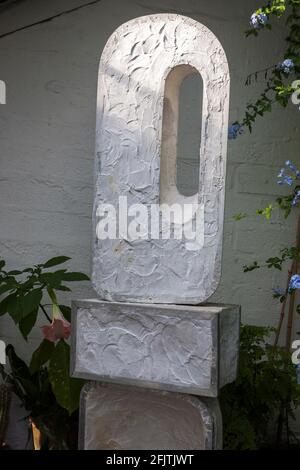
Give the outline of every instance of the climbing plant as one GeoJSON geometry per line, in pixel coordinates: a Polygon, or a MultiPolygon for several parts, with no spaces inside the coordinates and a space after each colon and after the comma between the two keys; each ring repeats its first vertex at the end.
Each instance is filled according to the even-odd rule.
{"type": "MultiPolygon", "coordinates": [[[[244,273],[250,273],[258,269],[287,271],[287,277],[285,286],[273,286],[273,297],[278,299],[280,303],[280,313],[277,326],[274,331],[273,350],[266,349],[264,353],[265,361],[262,360],[262,349],[258,349],[261,359],[257,365],[259,369],[259,374],[267,372],[275,377],[278,364],[279,351],[286,355],[286,360],[280,362],[287,385],[289,377],[295,376],[295,367],[288,358],[290,354],[294,327],[294,312],[300,313],[300,304],[296,305],[296,292],[300,287],[299,265],[300,261],[300,171],[291,161],[287,160],[284,167],[280,169],[277,179],[277,183],[288,188],[287,193],[270,202],[266,207],[260,208],[256,211],[257,216],[263,217],[270,222],[276,210],[282,214],[284,220],[288,219],[293,213],[298,216],[294,244],[285,247],[264,261],[253,260],[250,264],[243,267],[244,273]],[[282,333],[284,337],[284,347],[279,347],[279,340],[282,333]]],[[[264,79],[265,85],[259,97],[253,102],[247,104],[244,117],[239,121],[234,122],[229,128],[229,139],[235,139],[247,129],[252,133],[253,125],[259,117],[263,117],[267,112],[271,112],[275,103],[285,108],[291,100],[295,105],[300,103],[300,0],[272,0],[266,5],[255,11],[250,18],[250,28],[246,32],[246,37],[259,36],[264,29],[271,30],[278,21],[284,21],[287,32],[285,40],[285,51],[277,64],[270,64],[264,69],[250,74],[246,80],[246,86],[250,86],[259,77],[264,79]]],[[[262,413],[261,428],[258,422],[253,421],[254,415],[247,415],[248,411],[240,415],[238,429],[245,428],[249,439],[245,446],[255,447],[267,431],[267,424],[277,413],[277,444],[282,440],[285,427],[287,440],[290,434],[289,421],[291,414],[291,402],[297,407],[299,400],[293,402],[293,387],[289,386],[285,388],[286,394],[283,398],[279,393],[276,405],[271,398],[264,397],[264,373],[261,377],[263,382],[253,382],[250,376],[243,374],[241,367],[243,363],[247,365],[247,350],[240,366],[240,373],[246,382],[251,379],[255,400],[259,401],[261,392],[265,403],[266,414],[262,413]],[[268,416],[269,400],[274,409],[268,416]]],[[[241,394],[244,383],[240,377],[231,392],[241,394]]],[[[249,216],[243,212],[235,215],[234,219],[238,221],[249,216]]],[[[237,410],[237,399],[234,406],[226,408],[229,414],[237,410]]],[[[272,331],[261,332],[260,343],[272,331]]],[[[234,429],[227,428],[229,438],[236,435],[234,429]]],[[[240,409],[249,402],[240,403],[240,409]]],[[[258,345],[257,340],[253,336],[254,344],[258,345]]],[[[238,447],[246,444],[236,443],[238,447]]],[[[252,363],[253,367],[256,371],[256,365],[252,363]]],[[[272,385],[276,386],[273,379],[272,385]]]]}
{"type": "Polygon", "coordinates": [[[247,128],[251,132],[254,124],[257,118],[272,110],[275,103],[286,107],[294,95],[294,103],[300,103],[300,0],[272,0],[266,5],[260,8],[253,13],[250,19],[250,28],[245,33],[247,37],[253,36],[257,37],[261,34],[262,30],[270,30],[275,26],[278,21],[284,21],[286,30],[287,30],[284,47],[284,52],[277,64],[268,64],[266,68],[256,71],[248,76],[246,80],[246,85],[249,86],[259,78],[263,78],[265,82],[264,88],[258,98],[253,102],[247,104],[244,117],[239,121],[234,122],[229,129],[229,139],[234,139],[247,128]]]}
{"type": "MultiPolygon", "coordinates": [[[[240,122],[233,123],[229,129],[229,139],[236,139],[247,126],[251,133],[253,124],[259,116],[264,116],[265,112],[272,110],[272,105],[276,102],[285,107],[288,103],[289,99],[295,92],[295,86],[290,81],[300,77],[300,0],[272,0],[266,5],[258,9],[250,16],[250,28],[246,32],[246,36],[258,36],[262,29],[272,29],[274,19],[280,20],[284,19],[288,33],[285,40],[286,50],[283,58],[278,64],[256,72],[247,76],[246,85],[263,72],[266,80],[266,87],[257,101],[247,105],[244,119],[240,122]]],[[[298,212],[298,220],[294,245],[285,247],[279,252],[262,263],[255,260],[248,266],[244,266],[244,272],[249,272],[264,267],[271,269],[281,270],[290,262],[287,279],[286,286],[273,289],[273,295],[281,301],[280,317],[275,337],[275,345],[277,345],[287,310],[288,312],[285,346],[286,350],[290,350],[293,325],[293,318],[295,306],[295,291],[300,288],[300,277],[298,273],[300,258],[300,216],[299,212],[300,194],[300,171],[289,159],[278,173],[278,184],[288,186],[290,190],[287,195],[280,197],[263,208],[257,210],[256,214],[270,220],[275,210],[281,211],[286,220],[294,210],[298,212]]],[[[234,216],[234,220],[241,220],[248,215],[242,212],[234,216]]],[[[296,311],[300,314],[300,305],[296,305],[296,311]]]]}

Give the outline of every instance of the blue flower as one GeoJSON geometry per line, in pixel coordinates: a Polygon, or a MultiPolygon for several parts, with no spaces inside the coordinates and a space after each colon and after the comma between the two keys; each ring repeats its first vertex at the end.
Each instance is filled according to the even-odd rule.
{"type": "Polygon", "coordinates": [[[292,185],[294,180],[291,176],[287,175],[284,175],[281,180],[278,181],[278,184],[281,185],[286,184],[290,186],[292,185]]]}
{"type": "Polygon", "coordinates": [[[255,29],[259,29],[261,28],[268,23],[269,18],[268,17],[265,13],[253,13],[251,16],[250,22],[250,26],[254,28],[255,29]]]}
{"type": "Polygon", "coordinates": [[[298,190],[295,195],[292,201],[291,205],[294,207],[297,205],[300,199],[300,190],[298,190]]]}
{"type": "Polygon", "coordinates": [[[294,63],[292,59],[285,59],[284,61],[278,64],[277,68],[282,71],[288,74],[289,73],[294,69],[294,63]]]}
{"type": "Polygon", "coordinates": [[[241,124],[237,123],[230,125],[228,131],[228,136],[229,140],[236,139],[238,135],[243,133],[243,127],[241,124]]]}
{"type": "Polygon", "coordinates": [[[277,287],[272,289],[273,293],[277,296],[281,296],[280,297],[284,295],[285,295],[285,290],[283,288],[277,287]]]}
{"type": "Polygon", "coordinates": [[[285,163],[285,164],[291,171],[296,172],[296,168],[295,167],[290,160],[287,160],[285,163]]]}
{"type": "MultiPolygon", "coordinates": [[[[279,178],[278,183],[279,184],[281,185],[286,184],[290,186],[293,184],[294,179],[292,176],[288,175],[286,175],[286,171],[285,168],[281,168],[277,176],[279,178]]],[[[288,160],[286,162],[286,166],[287,166],[294,171],[296,171],[295,168],[292,163],[288,160]]]]}
{"type": "Polygon", "coordinates": [[[294,180],[293,179],[292,177],[287,175],[286,177],[285,175],[284,181],[287,185],[291,186],[292,185],[294,180]]]}
{"type": "MultiPolygon", "coordinates": [[[[286,174],[286,170],[285,168],[281,168],[277,176],[279,178],[278,180],[278,184],[282,185],[286,184],[290,186],[292,186],[292,185],[296,179],[300,179],[300,173],[296,168],[293,163],[289,160],[288,159],[285,163],[286,167],[287,167],[295,174],[292,176],[286,174]]],[[[293,207],[298,206],[298,204],[300,200],[300,190],[296,189],[294,193],[294,196],[291,202],[291,206],[293,207]]]]}
{"type": "Polygon", "coordinates": [[[289,290],[298,289],[300,289],[300,275],[296,274],[291,277],[289,285],[289,290]]]}

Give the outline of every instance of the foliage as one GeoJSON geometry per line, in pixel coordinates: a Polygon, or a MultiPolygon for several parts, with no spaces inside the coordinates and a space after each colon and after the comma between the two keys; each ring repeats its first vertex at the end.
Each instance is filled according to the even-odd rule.
{"type": "MultiPolygon", "coordinates": [[[[284,425],[288,442],[293,435],[289,427],[289,419],[294,417],[294,409],[299,404],[300,392],[297,384],[295,367],[290,361],[290,351],[293,326],[293,315],[295,308],[295,289],[300,289],[300,277],[298,273],[300,257],[300,173],[291,162],[287,161],[285,167],[281,169],[278,175],[278,184],[291,187],[291,192],[255,212],[257,216],[261,216],[270,222],[276,210],[280,210],[285,220],[297,209],[298,221],[295,245],[286,247],[266,259],[263,263],[255,260],[248,265],[243,266],[244,272],[250,272],[262,268],[281,270],[289,263],[287,283],[285,288],[278,287],[273,289],[273,296],[279,299],[282,306],[273,346],[269,346],[265,341],[271,332],[268,328],[246,326],[242,328],[240,351],[240,360],[238,377],[235,383],[227,385],[222,391],[221,400],[224,420],[225,448],[232,449],[255,449],[267,445],[269,425],[277,419],[276,446],[282,443],[284,425]],[[285,345],[284,351],[278,347],[278,342],[288,304],[285,345]]],[[[285,40],[286,50],[280,62],[249,75],[245,85],[249,85],[260,76],[264,74],[265,84],[264,90],[256,101],[247,105],[245,115],[242,121],[233,123],[229,129],[228,139],[236,139],[247,128],[251,133],[253,124],[257,118],[272,110],[274,102],[286,108],[290,99],[299,105],[300,63],[300,0],[270,0],[267,5],[260,8],[253,13],[250,19],[250,29],[246,32],[246,36],[258,36],[263,29],[272,30],[274,21],[285,17],[285,22],[288,32],[285,40]]],[[[248,217],[246,213],[240,212],[233,217],[236,222],[248,217]]],[[[300,304],[295,309],[300,314],[300,304]]]]}
{"type": "MultiPolygon", "coordinates": [[[[255,214],[265,217],[269,222],[275,210],[279,210],[283,214],[284,220],[289,217],[293,210],[299,213],[300,195],[299,188],[300,173],[290,161],[286,161],[285,168],[281,169],[278,175],[278,184],[287,186],[291,188],[290,193],[284,196],[278,197],[275,202],[262,209],[257,210],[255,214]],[[289,169],[291,174],[285,173],[289,169]]],[[[290,270],[290,277],[293,273],[293,269],[296,270],[300,261],[300,234],[297,234],[296,246],[288,246],[281,249],[278,254],[268,258],[263,262],[254,261],[248,265],[243,266],[244,272],[250,272],[262,268],[274,269],[281,271],[286,267],[286,262],[292,262],[292,267],[290,270]]],[[[294,289],[298,288],[298,283],[289,281],[285,289],[281,288],[273,288],[273,297],[279,299],[282,304],[292,293],[294,289]]],[[[236,214],[233,219],[237,221],[241,220],[240,214],[236,214]]],[[[300,313],[300,304],[296,307],[296,311],[300,313]]],[[[247,217],[246,213],[243,217],[247,217]]]]}
{"type": "MultiPolygon", "coordinates": [[[[279,299],[281,308],[273,349],[264,349],[254,336],[254,357],[249,357],[249,373],[247,376],[247,356],[241,362],[239,379],[233,387],[232,394],[237,389],[243,398],[230,401],[229,396],[225,413],[230,423],[227,428],[227,448],[256,448],[262,444],[268,423],[277,416],[277,433],[279,441],[282,435],[284,422],[289,435],[289,418],[293,416],[292,409],[295,391],[291,383],[294,371],[287,358],[283,360],[282,354],[289,355],[293,328],[293,311],[300,313],[300,305],[295,306],[295,289],[300,289],[300,277],[298,273],[300,258],[300,171],[288,160],[278,175],[278,184],[287,186],[291,188],[288,194],[280,197],[265,207],[256,211],[256,215],[264,217],[269,222],[278,209],[286,220],[293,212],[298,211],[298,221],[295,245],[285,247],[262,262],[255,260],[248,265],[243,266],[244,272],[251,272],[261,268],[273,269],[281,271],[289,262],[287,282],[285,288],[279,287],[273,289],[273,297],[279,299]],[[288,313],[285,340],[285,353],[281,352],[277,347],[288,304],[288,313]],[[274,375],[280,388],[273,387],[268,389],[268,382],[274,375]],[[254,393],[245,399],[247,387],[254,393]],[[252,364],[256,354],[259,358],[257,364],[252,364]],[[253,366],[255,376],[250,374],[253,366]],[[262,360],[263,352],[267,360],[262,360]],[[259,414],[255,412],[256,403],[259,414]],[[247,386],[247,378],[250,382],[247,386]]],[[[252,126],[256,119],[272,109],[272,105],[276,102],[285,107],[300,81],[294,80],[300,76],[300,0],[273,0],[253,14],[250,21],[251,29],[247,32],[247,36],[252,34],[257,36],[263,28],[272,29],[271,18],[280,18],[287,13],[286,25],[290,29],[286,40],[287,48],[282,61],[276,65],[250,75],[245,84],[250,85],[254,74],[256,80],[259,74],[264,73],[266,82],[265,90],[254,104],[248,104],[244,119],[240,122],[235,122],[229,129],[229,138],[236,139],[238,135],[243,133],[245,126],[252,132],[252,126]]],[[[236,222],[248,217],[246,213],[240,212],[233,217],[236,222]]],[[[267,333],[260,337],[261,343],[267,333]]],[[[249,343],[244,352],[248,354],[249,343]]],[[[240,352],[243,354],[243,344],[240,352]]],[[[245,342],[245,336],[241,339],[245,342]]]]}
{"type": "Polygon", "coordinates": [[[244,265],[243,268],[244,272],[249,272],[262,267],[273,268],[281,271],[283,265],[285,261],[289,260],[293,260],[300,261],[300,250],[296,247],[286,247],[281,249],[278,256],[270,257],[266,259],[265,264],[260,264],[256,261],[252,262],[252,264],[248,265],[244,265]]]}
{"type": "Polygon", "coordinates": [[[0,315],[9,314],[26,341],[40,314],[46,317],[49,326],[42,326],[44,338],[32,356],[28,367],[17,355],[12,345],[7,346],[6,351],[10,366],[11,372],[7,373],[1,364],[0,372],[5,381],[10,383],[34,422],[42,433],[44,441],[43,446],[48,449],[51,441],[51,447],[61,449],[76,448],[76,431],[79,400],[80,391],[84,382],[82,380],[70,378],[69,368],[70,360],[70,347],[66,341],[70,333],[70,306],[58,304],[57,296],[60,291],[71,291],[66,283],[74,281],[85,281],[89,279],[87,275],[79,272],[71,272],[66,269],[53,270],[53,268],[71,259],[65,256],[59,256],[37,265],[20,270],[5,271],[5,260],[0,260],[0,295],[4,296],[0,303],[0,315]],[[56,329],[57,323],[64,327],[56,329]],[[48,310],[52,306],[52,317],[48,310]],[[51,303],[44,303],[45,296],[49,298],[45,301],[51,303]],[[49,330],[53,333],[50,337],[49,330]]]}
{"type": "Polygon", "coordinates": [[[255,82],[259,76],[263,75],[265,80],[265,87],[261,94],[254,102],[247,105],[245,115],[241,122],[236,121],[229,129],[229,138],[234,139],[241,133],[246,126],[252,132],[252,127],[258,116],[264,116],[264,114],[271,111],[274,103],[286,107],[291,97],[298,88],[297,81],[300,77],[300,0],[271,0],[267,5],[260,8],[253,13],[250,20],[250,28],[246,33],[247,37],[252,35],[258,36],[263,29],[271,30],[275,21],[284,17],[287,30],[287,35],[285,40],[286,46],[282,61],[275,65],[269,66],[263,70],[255,72],[247,77],[246,85],[250,85],[254,77],[255,82]]]}
{"type": "Polygon", "coordinates": [[[7,345],[7,355],[11,371],[9,374],[5,372],[3,366],[1,366],[1,373],[6,382],[12,385],[13,390],[20,399],[22,404],[27,411],[30,417],[42,434],[42,448],[47,449],[76,449],[77,445],[78,417],[78,409],[70,414],[66,409],[59,405],[53,392],[49,377],[49,372],[47,367],[40,367],[35,372],[31,372],[29,368],[17,355],[12,345],[7,345]]]}
{"type": "MultiPolygon", "coordinates": [[[[45,310],[42,301],[43,294],[47,292],[52,300],[55,291],[70,291],[71,289],[62,282],[81,281],[90,279],[85,274],[77,272],[70,272],[66,269],[57,270],[53,272],[48,270],[55,266],[64,263],[70,259],[65,256],[61,256],[50,259],[46,263],[40,264],[21,270],[4,271],[5,261],[0,259],[0,294],[7,294],[5,298],[0,302],[0,316],[8,313],[19,328],[25,340],[36,322],[38,312],[40,308],[45,314],[45,310]]],[[[70,313],[70,309],[63,306],[65,310],[65,316],[69,317],[70,313]]]]}
{"type": "Polygon", "coordinates": [[[233,449],[238,450],[255,449],[274,444],[269,432],[269,427],[275,420],[283,406],[286,410],[285,423],[289,443],[295,438],[289,427],[288,418],[295,419],[294,411],[300,400],[300,387],[297,383],[295,366],[291,362],[289,354],[280,348],[268,345],[267,339],[274,330],[273,328],[246,325],[241,327],[239,366],[236,381],[222,388],[220,397],[220,401],[223,418],[224,440],[224,449],[233,449]]]}
{"type": "MultiPolygon", "coordinates": [[[[298,391],[294,386],[295,367],[289,360],[293,328],[294,310],[300,314],[300,304],[295,306],[295,290],[300,288],[300,276],[298,272],[300,257],[300,217],[299,213],[300,195],[298,182],[300,178],[300,173],[291,162],[287,160],[285,167],[281,169],[278,175],[278,183],[290,187],[292,191],[288,195],[277,199],[276,204],[270,204],[264,209],[256,211],[256,214],[264,216],[267,220],[271,219],[274,210],[282,211],[285,219],[291,214],[292,210],[298,210],[298,220],[295,246],[289,246],[281,249],[279,254],[266,259],[265,263],[254,261],[249,265],[243,267],[244,272],[250,272],[264,267],[281,271],[288,261],[290,265],[288,272],[286,288],[279,287],[273,288],[273,297],[279,299],[281,305],[281,309],[273,347],[265,351],[265,356],[270,364],[261,361],[263,349],[253,337],[255,347],[254,351],[258,356],[259,360],[258,365],[260,369],[254,368],[255,380],[253,390],[253,396],[257,401],[257,406],[260,411],[261,417],[254,412],[250,420],[242,413],[239,419],[238,410],[239,405],[243,410],[243,400],[233,405],[231,421],[236,425],[229,432],[229,441],[227,445],[248,446],[256,447],[263,442],[262,439],[266,432],[266,425],[275,417],[273,413],[277,413],[277,442],[282,440],[283,429],[285,423],[287,438],[290,438],[289,420],[293,415],[293,407],[297,406],[299,402],[297,395],[298,391]],[[287,306],[288,310],[285,338],[285,352],[281,352],[277,347],[284,320],[287,306]],[[248,437],[248,441],[236,442],[239,426],[244,428],[244,434],[248,437]],[[271,391],[272,397],[261,396],[261,391],[265,390],[267,394],[271,391]],[[261,409],[260,403],[263,397],[265,401],[265,409],[261,409]],[[266,388],[270,379],[271,389],[266,388]],[[277,374],[280,369],[282,373],[278,379],[277,374]],[[272,380],[272,374],[276,377],[276,381],[272,380]]],[[[240,390],[241,396],[247,390],[242,388],[246,385],[247,377],[240,368],[240,374],[241,379],[240,390]]],[[[241,362],[241,368],[247,367],[247,356],[241,362]]],[[[245,353],[251,352],[251,344],[246,343],[245,353]]],[[[248,366],[252,368],[256,365],[248,362],[248,366]]],[[[243,345],[240,352],[243,354],[243,345]]],[[[227,413],[230,417],[230,408],[227,413]]],[[[246,405],[246,416],[248,411],[246,405]]],[[[251,362],[251,353],[249,358],[251,362]]],[[[264,339],[263,335],[260,340],[264,339]]]]}
{"type": "Polygon", "coordinates": [[[5,384],[0,384],[0,449],[5,448],[6,444],[5,443],[5,439],[6,429],[8,424],[9,418],[9,414],[11,399],[11,391],[9,387],[5,384]]]}

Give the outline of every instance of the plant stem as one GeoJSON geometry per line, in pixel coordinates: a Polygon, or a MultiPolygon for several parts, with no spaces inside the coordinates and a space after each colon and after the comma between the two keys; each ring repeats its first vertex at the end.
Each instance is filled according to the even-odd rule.
{"type": "Polygon", "coordinates": [[[276,445],[279,446],[281,445],[282,441],[283,428],[284,410],[284,406],[285,405],[281,404],[278,419],[277,426],[276,445]]]}
{"type": "MultiPolygon", "coordinates": [[[[293,274],[297,273],[298,269],[298,261],[293,260],[290,270],[288,271],[288,275],[286,289],[286,294],[281,308],[279,322],[276,330],[276,334],[274,342],[274,346],[277,346],[285,315],[285,310],[289,294],[288,291],[291,278],[293,274]]],[[[288,319],[286,337],[286,341],[285,346],[286,350],[290,350],[293,321],[293,316],[295,300],[295,290],[290,295],[289,304],[288,319]]],[[[300,214],[298,217],[297,227],[296,242],[296,247],[299,252],[300,248],[300,214]]]]}
{"type": "Polygon", "coordinates": [[[292,333],[293,321],[293,317],[295,301],[295,292],[294,289],[290,295],[289,307],[288,314],[287,326],[286,335],[285,347],[286,351],[290,351],[292,333]]]}
{"type": "Polygon", "coordinates": [[[48,315],[43,305],[41,304],[39,304],[39,306],[43,312],[49,322],[52,323],[52,321],[50,317],[48,315]]]}
{"type": "MultiPolygon", "coordinates": [[[[276,334],[275,345],[276,345],[278,340],[283,320],[285,314],[285,310],[286,300],[289,295],[289,305],[287,325],[285,347],[286,352],[290,352],[292,334],[295,300],[295,290],[288,294],[288,289],[291,277],[293,274],[297,273],[298,269],[298,259],[292,261],[293,262],[290,270],[288,274],[287,294],[285,298],[284,305],[282,306],[280,319],[276,334]]],[[[288,418],[287,407],[283,402],[280,408],[277,427],[277,446],[282,440],[284,415],[286,416],[286,420],[287,438],[289,441],[289,427],[288,418]]],[[[296,237],[296,248],[298,254],[300,247],[300,213],[298,217],[296,237]]]]}
{"type": "Polygon", "coordinates": [[[294,269],[294,261],[293,261],[290,269],[288,272],[288,276],[286,290],[286,294],[283,302],[282,305],[280,313],[280,317],[278,325],[276,330],[276,334],[274,342],[274,346],[277,346],[278,343],[281,330],[285,314],[285,308],[287,303],[288,295],[288,290],[290,282],[291,277],[294,269]]]}
{"type": "Polygon", "coordinates": [[[285,413],[286,429],[286,434],[287,444],[289,448],[290,446],[290,437],[289,420],[288,409],[289,408],[285,407],[285,413]]]}
{"type": "MultiPolygon", "coordinates": [[[[287,327],[286,336],[285,349],[289,352],[291,345],[292,334],[293,322],[294,313],[295,299],[295,291],[294,289],[290,295],[289,307],[288,316],[287,327]]],[[[296,245],[297,253],[299,252],[300,246],[300,215],[299,213],[297,225],[296,241],[296,245]]],[[[295,260],[294,265],[293,274],[297,273],[298,271],[298,260],[295,260]]]]}

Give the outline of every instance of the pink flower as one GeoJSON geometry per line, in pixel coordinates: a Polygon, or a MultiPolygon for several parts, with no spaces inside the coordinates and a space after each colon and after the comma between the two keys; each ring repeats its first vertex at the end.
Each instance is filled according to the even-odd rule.
{"type": "Polygon", "coordinates": [[[59,339],[68,339],[70,335],[70,324],[67,320],[63,319],[53,319],[51,325],[46,325],[41,327],[43,332],[44,338],[50,342],[54,342],[59,339]]]}
{"type": "Polygon", "coordinates": [[[70,335],[71,331],[71,326],[69,322],[64,318],[58,306],[53,303],[53,319],[51,325],[45,325],[41,327],[45,339],[51,342],[54,342],[60,339],[68,339],[70,335]]]}

